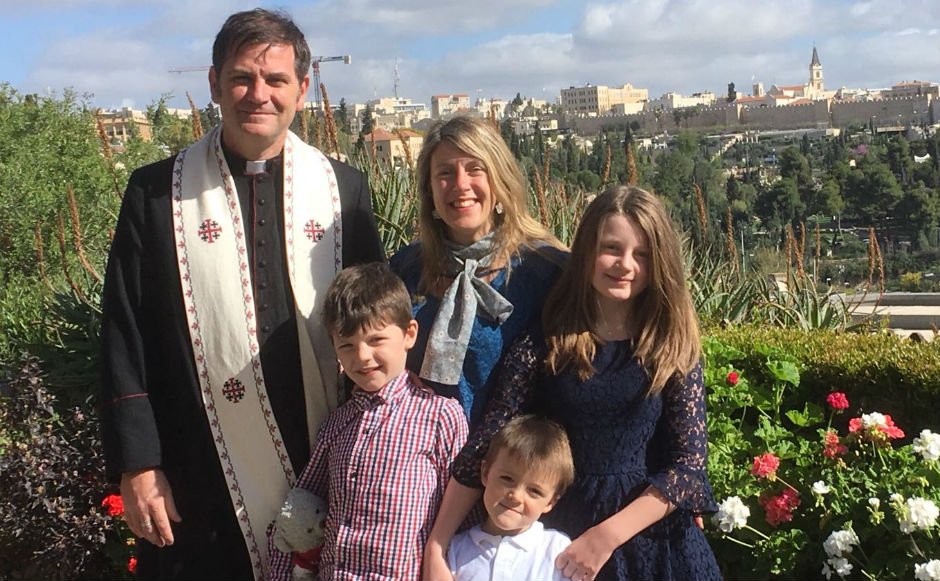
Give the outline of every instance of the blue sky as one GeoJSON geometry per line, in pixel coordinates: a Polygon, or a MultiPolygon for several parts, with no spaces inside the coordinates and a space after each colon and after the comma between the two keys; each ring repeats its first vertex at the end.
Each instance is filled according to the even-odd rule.
{"type": "Polygon", "coordinates": [[[940,4],[935,0],[629,0],[607,1],[543,0],[293,0],[250,2],[209,0],[0,0],[0,79],[22,93],[75,90],[99,107],[143,107],[169,92],[172,106],[185,107],[187,90],[200,107],[210,101],[205,72],[169,73],[170,68],[209,65],[213,37],[229,13],[258,6],[286,9],[305,33],[314,55],[352,55],[351,64],[325,63],[320,69],[332,103],[361,101],[394,94],[394,66],[399,63],[399,96],[430,104],[431,94],[466,93],[471,96],[511,98],[516,94],[553,101],[561,88],[589,83],[616,87],[625,83],[648,89],[651,99],[671,90],[686,94],[709,90],[723,95],[732,81],[740,92],[748,92],[753,81],[791,85],[805,83],[814,43],[823,65],[826,88],[880,88],[907,80],[940,82],[940,4]]]}

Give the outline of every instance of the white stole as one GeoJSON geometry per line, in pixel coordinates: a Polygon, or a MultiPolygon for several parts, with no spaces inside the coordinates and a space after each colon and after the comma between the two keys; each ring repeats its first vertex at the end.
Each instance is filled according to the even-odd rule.
{"type": "MultiPolygon", "coordinates": [[[[269,402],[261,366],[253,292],[243,219],[237,193],[221,147],[219,127],[178,155],[174,165],[172,199],[177,258],[192,347],[204,405],[233,504],[250,556],[256,580],[268,577],[266,528],[274,519],[296,477],[269,402]]],[[[310,444],[323,420],[339,403],[337,364],[329,337],[318,318],[327,286],[342,267],[342,230],[339,192],[331,164],[324,155],[289,132],[284,148],[284,246],[295,305],[310,444]]]]}

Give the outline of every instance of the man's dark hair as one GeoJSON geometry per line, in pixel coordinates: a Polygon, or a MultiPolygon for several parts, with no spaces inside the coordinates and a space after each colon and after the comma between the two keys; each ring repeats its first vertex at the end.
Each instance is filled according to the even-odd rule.
{"type": "Polygon", "coordinates": [[[322,310],[322,323],[330,333],[348,337],[367,327],[394,324],[405,330],[412,319],[412,306],[410,296],[402,280],[383,263],[375,262],[345,268],[333,280],[327,291],[322,310]]]}
{"type": "Polygon", "coordinates": [[[236,54],[245,46],[260,44],[269,45],[287,45],[293,47],[295,60],[295,71],[298,79],[301,83],[311,64],[311,52],[303,34],[286,13],[258,8],[250,11],[239,12],[229,16],[214,40],[212,59],[216,74],[220,74],[224,61],[236,54]]]}

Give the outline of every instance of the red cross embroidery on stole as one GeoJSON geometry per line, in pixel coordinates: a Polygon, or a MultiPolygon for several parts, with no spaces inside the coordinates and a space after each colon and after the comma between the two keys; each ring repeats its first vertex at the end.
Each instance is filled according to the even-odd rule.
{"type": "Polygon", "coordinates": [[[325,231],[319,222],[315,222],[311,220],[306,223],[304,231],[306,234],[308,239],[318,243],[324,237],[325,231]]]}
{"type": "Polygon", "coordinates": [[[233,377],[228,379],[224,384],[222,392],[227,399],[233,403],[237,403],[245,396],[245,389],[242,383],[237,379],[233,377]]]}
{"type": "Polygon", "coordinates": [[[206,242],[210,243],[210,244],[219,239],[222,229],[216,221],[207,219],[202,223],[198,233],[201,239],[206,242]]]}

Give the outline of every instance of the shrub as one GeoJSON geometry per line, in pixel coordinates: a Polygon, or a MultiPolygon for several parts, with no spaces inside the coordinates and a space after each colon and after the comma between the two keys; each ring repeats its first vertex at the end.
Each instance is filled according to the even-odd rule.
{"type": "Polygon", "coordinates": [[[909,579],[940,556],[940,538],[937,521],[940,498],[940,435],[924,430],[912,444],[899,445],[921,426],[900,423],[876,408],[866,408],[864,414],[857,414],[856,386],[811,396],[803,383],[799,363],[788,353],[759,342],[752,343],[750,355],[711,336],[705,340],[709,419],[709,474],[720,508],[707,530],[726,579],[796,578],[909,579]]]}
{"type": "Polygon", "coordinates": [[[19,372],[3,386],[0,410],[0,579],[62,579],[117,578],[124,576],[131,549],[125,543],[129,531],[101,503],[115,489],[105,482],[97,420],[89,404],[61,414],[56,410],[56,399],[45,388],[36,359],[25,356],[21,359],[19,372]]]}
{"type": "Polygon", "coordinates": [[[935,412],[940,402],[940,341],[916,343],[901,338],[889,332],[863,333],[848,333],[826,330],[807,332],[790,329],[744,325],[725,328],[710,328],[708,334],[742,354],[741,363],[758,370],[768,358],[768,350],[774,351],[776,357],[793,362],[800,370],[800,397],[805,401],[822,401],[828,392],[834,390],[852,393],[853,411],[872,410],[886,411],[901,425],[926,427],[940,432],[940,420],[935,412]]]}

